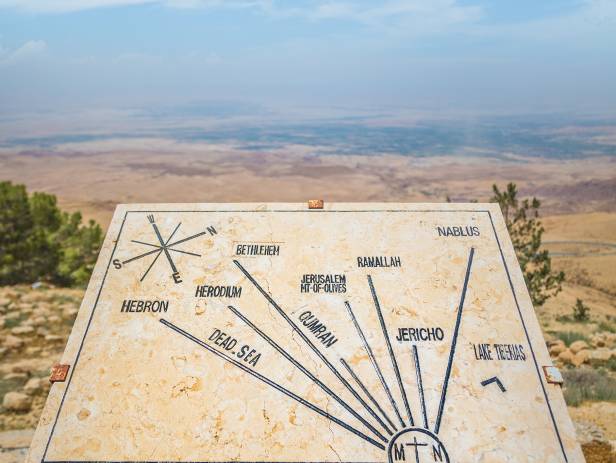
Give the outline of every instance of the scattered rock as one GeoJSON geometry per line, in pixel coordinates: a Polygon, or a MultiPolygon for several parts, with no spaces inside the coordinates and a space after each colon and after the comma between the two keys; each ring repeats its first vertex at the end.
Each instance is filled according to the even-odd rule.
{"type": "Polygon", "coordinates": [[[587,463],[607,463],[614,462],[616,457],[611,444],[605,437],[603,431],[592,423],[578,421],[574,422],[578,439],[580,443],[587,463]]]}
{"type": "Polygon", "coordinates": [[[567,349],[559,354],[558,357],[559,360],[566,364],[571,364],[573,359],[574,355],[571,351],[567,349]]]}
{"type": "Polygon", "coordinates": [[[34,328],[31,326],[26,326],[21,326],[15,327],[11,329],[11,333],[15,335],[26,335],[30,334],[34,332],[34,328]]]}
{"type": "Polygon", "coordinates": [[[608,362],[611,358],[616,357],[616,350],[612,349],[604,348],[594,350],[590,351],[589,360],[595,362],[608,362]]]}
{"type": "Polygon", "coordinates": [[[2,378],[5,380],[14,380],[25,381],[28,379],[28,375],[26,373],[22,372],[12,372],[7,374],[2,378]]]}
{"type": "Polygon", "coordinates": [[[35,377],[28,380],[24,387],[25,392],[30,395],[35,395],[43,392],[47,388],[48,382],[41,378],[35,377]]]}
{"type": "Polygon", "coordinates": [[[567,348],[565,344],[562,340],[558,340],[554,342],[549,346],[549,352],[551,356],[553,356],[557,357],[560,353],[564,352],[567,348]]]}
{"type": "Polygon", "coordinates": [[[605,347],[612,348],[616,347],[616,333],[606,332],[599,333],[595,333],[591,338],[590,343],[595,347],[605,347]]]}
{"type": "Polygon", "coordinates": [[[21,338],[11,335],[7,335],[3,343],[3,346],[7,348],[9,350],[16,350],[22,347],[24,343],[24,342],[21,338]]]}
{"type": "Polygon", "coordinates": [[[581,350],[574,355],[571,361],[572,364],[577,367],[581,366],[583,364],[588,362],[590,355],[590,351],[586,350],[581,350]]]}
{"type": "Polygon", "coordinates": [[[55,315],[52,315],[48,317],[48,322],[53,324],[58,323],[62,320],[61,319],[59,316],[55,315]]]}
{"type": "Polygon", "coordinates": [[[70,307],[63,309],[63,310],[62,314],[64,318],[69,319],[73,318],[77,315],[78,311],[78,309],[74,307],[70,307]]]}
{"type": "Polygon", "coordinates": [[[32,403],[32,399],[27,395],[23,393],[17,392],[10,392],[4,395],[3,402],[3,407],[9,411],[22,412],[27,412],[31,409],[32,403]]]}
{"type": "Polygon", "coordinates": [[[0,449],[10,449],[27,448],[30,444],[33,437],[34,431],[32,428],[27,430],[14,430],[10,431],[0,432],[0,449]]]}
{"type": "Polygon", "coordinates": [[[581,340],[573,342],[569,347],[569,350],[574,354],[576,354],[581,351],[583,350],[587,350],[589,348],[588,344],[584,341],[582,340],[581,340]]]}
{"type": "Polygon", "coordinates": [[[40,305],[34,310],[33,314],[40,316],[47,317],[51,315],[51,311],[49,307],[45,305],[40,305]]]}
{"type": "Polygon", "coordinates": [[[6,314],[5,319],[5,323],[10,322],[16,322],[20,320],[22,315],[19,311],[11,311],[6,314]]]}
{"type": "Polygon", "coordinates": [[[31,320],[31,324],[36,327],[45,325],[46,323],[46,318],[43,316],[36,316],[31,320]]]}
{"type": "Polygon", "coordinates": [[[35,356],[41,353],[41,348],[36,346],[31,346],[26,348],[25,353],[28,356],[35,356]]]}
{"type": "Polygon", "coordinates": [[[48,342],[58,342],[63,341],[64,338],[62,336],[58,335],[51,334],[47,334],[44,339],[48,342]]]}

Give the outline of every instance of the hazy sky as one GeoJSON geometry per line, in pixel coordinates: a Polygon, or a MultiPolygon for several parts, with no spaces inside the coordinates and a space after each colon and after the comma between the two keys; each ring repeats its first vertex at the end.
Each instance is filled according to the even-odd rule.
{"type": "Polygon", "coordinates": [[[206,100],[237,100],[284,107],[298,105],[398,106],[441,110],[584,111],[603,111],[616,108],[616,0],[497,0],[489,1],[423,0],[277,0],[0,0],[0,104],[5,112],[88,106],[119,107],[182,103],[206,100]]]}

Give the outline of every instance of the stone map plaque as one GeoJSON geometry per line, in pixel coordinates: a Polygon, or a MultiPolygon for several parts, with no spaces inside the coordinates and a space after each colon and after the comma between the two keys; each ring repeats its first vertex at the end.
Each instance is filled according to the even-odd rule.
{"type": "Polygon", "coordinates": [[[492,204],[328,204],[321,210],[309,210],[306,204],[158,204],[118,206],[61,362],[71,366],[65,382],[54,382],[28,457],[29,463],[90,462],[326,462],[330,463],[537,462],[575,462],[583,460],[559,385],[548,383],[543,367],[552,365],[499,208],[492,204]]]}

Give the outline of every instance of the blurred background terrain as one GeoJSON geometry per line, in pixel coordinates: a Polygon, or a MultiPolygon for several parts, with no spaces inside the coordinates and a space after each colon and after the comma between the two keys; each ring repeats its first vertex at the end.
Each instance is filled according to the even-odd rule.
{"type": "MultiPolygon", "coordinates": [[[[565,396],[588,462],[615,461],[612,446],[616,441],[616,111],[616,2],[609,0],[559,0],[492,2],[485,0],[225,0],[0,0],[0,449],[0,460],[22,462],[49,388],[49,369],[61,357],[105,230],[117,203],[160,202],[266,202],[307,200],[435,202],[497,201],[506,207],[508,184],[516,184],[515,211],[525,211],[523,200],[536,197],[541,203],[527,210],[531,221],[538,211],[538,248],[521,234],[517,249],[551,356],[565,375],[565,396]],[[549,278],[538,276],[537,269],[545,269],[549,278]]],[[[510,230],[515,238],[520,222],[510,221],[510,230]]]]}

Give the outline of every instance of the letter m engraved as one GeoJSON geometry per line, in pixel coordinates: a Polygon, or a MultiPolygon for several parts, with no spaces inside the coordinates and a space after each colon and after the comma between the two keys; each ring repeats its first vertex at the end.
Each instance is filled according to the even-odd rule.
{"type": "Polygon", "coordinates": [[[393,448],[394,460],[397,461],[401,460],[405,461],[405,452],[404,445],[402,444],[395,444],[394,442],[393,448]]]}

